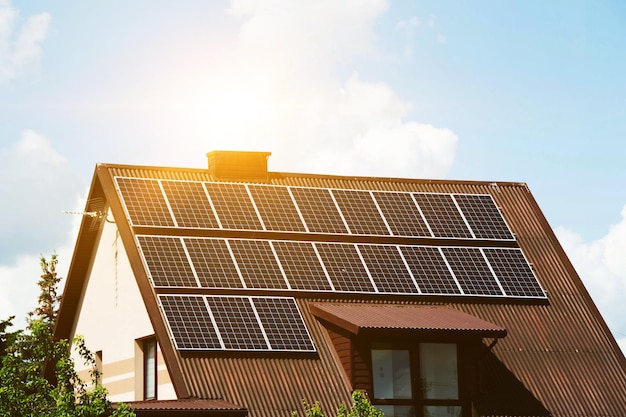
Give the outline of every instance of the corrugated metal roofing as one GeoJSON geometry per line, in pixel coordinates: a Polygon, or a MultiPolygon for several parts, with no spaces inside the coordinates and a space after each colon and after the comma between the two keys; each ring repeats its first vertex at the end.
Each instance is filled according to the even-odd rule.
{"type": "MultiPolygon", "coordinates": [[[[548,293],[548,303],[535,303],[522,300],[454,299],[433,296],[405,298],[400,301],[384,298],[339,296],[335,298],[315,299],[299,296],[297,301],[318,351],[316,355],[216,355],[175,352],[167,366],[180,369],[180,382],[174,374],[175,383],[183,386],[177,391],[192,397],[224,400],[247,407],[251,416],[279,417],[300,409],[302,398],[311,402],[319,400],[326,411],[332,413],[339,402],[348,401],[351,388],[326,331],[310,311],[309,303],[336,301],[369,304],[435,305],[456,309],[505,329],[509,334],[491,350],[497,359],[552,415],[564,417],[597,416],[611,417],[626,416],[626,360],[526,185],[522,183],[398,179],[328,176],[270,172],[268,179],[270,184],[372,190],[488,194],[492,195],[534,271],[541,285],[548,293]]],[[[101,165],[99,169],[111,176],[115,175],[209,181],[213,180],[207,170],[101,165]]],[[[67,301],[60,314],[59,334],[63,335],[72,321],[73,301],[67,301]]],[[[69,294],[80,294],[80,277],[68,276],[69,294]]],[[[99,185],[95,178],[92,195],[114,199],[118,197],[110,191],[93,192],[99,185]]],[[[87,232],[83,231],[83,240],[96,241],[87,232]]],[[[485,416],[502,414],[485,412],[485,416]]]]}
{"type": "Polygon", "coordinates": [[[476,333],[489,337],[503,337],[507,334],[504,328],[455,309],[442,307],[387,304],[383,305],[357,304],[315,303],[308,306],[315,316],[329,321],[355,334],[364,329],[396,329],[415,330],[452,331],[476,333]]]}
{"type": "Polygon", "coordinates": [[[216,410],[236,410],[245,411],[245,408],[222,400],[187,399],[188,400],[155,400],[145,401],[127,402],[126,404],[135,410],[216,410]]]}

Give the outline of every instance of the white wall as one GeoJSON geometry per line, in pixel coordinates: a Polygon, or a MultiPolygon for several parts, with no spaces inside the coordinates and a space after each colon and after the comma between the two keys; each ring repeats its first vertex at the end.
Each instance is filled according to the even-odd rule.
{"type": "MultiPolygon", "coordinates": [[[[109,391],[109,397],[113,402],[141,400],[143,394],[141,390],[143,376],[141,358],[136,358],[142,353],[137,347],[136,340],[154,334],[152,327],[123,246],[115,224],[106,222],[102,233],[80,308],[80,314],[74,331],[74,335],[82,335],[91,352],[102,351],[103,375],[103,384],[109,391]]],[[[177,399],[161,354],[159,355],[158,392],[158,399],[177,399]]],[[[85,380],[88,376],[81,359],[73,352],[77,368],[85,380]]]]}

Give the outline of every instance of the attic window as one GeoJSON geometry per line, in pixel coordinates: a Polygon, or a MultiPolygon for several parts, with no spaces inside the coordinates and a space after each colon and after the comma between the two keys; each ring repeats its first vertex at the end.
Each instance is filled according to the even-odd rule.
{"type": "Polygon", "coordinates": [[[227,151],[212,151],[207,153],[209,173],[217,180],[232,180],[267,181],[268,175],[267,162],[271,152],[249,152],[227,151]]]}

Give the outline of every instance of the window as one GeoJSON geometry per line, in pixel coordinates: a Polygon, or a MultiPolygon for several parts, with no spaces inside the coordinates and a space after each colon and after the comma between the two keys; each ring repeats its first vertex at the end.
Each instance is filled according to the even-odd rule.
{"type": "Polygon", "coordinates": [[[462,402],[459,385],[457,344],[453,343],[421,343],[412,345],[393,343],[375,343],[371,345],[372,382],[373,404],[382,409],[387,416],[404,417],[460,417],[462,413],[462,402]]]}
{"type": "Polygon", "coordinates": [[[96,383],[101,384],[102,384],[103,378],[103,365],[102,361],[103,357],[103,353],[102,350],[99,350],[95,352],[94,357],[94,367],[96,372],[95,377],[96,383]]]}
{"type": "Polygon", "coordinates": [[[143,374],[144,385],[143,390],[144,394],[143,396],[144,400],[157,399],[157,344],[155,338],[148,338],[143,341],[143,374]]]}

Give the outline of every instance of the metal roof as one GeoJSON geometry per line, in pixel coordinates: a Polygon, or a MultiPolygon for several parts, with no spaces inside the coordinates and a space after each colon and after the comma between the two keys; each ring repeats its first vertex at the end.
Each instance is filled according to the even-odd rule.
{"type": "Polygon", "coordinates": [[[358,334],[361,330],[385,330],[383,329],[438,331],[470,333],[478,334],[487,337],[506,337],[506,329],[455,309],[444,307],[387,304],[383,305],[357,304],[315,303],[309,306],[311,311],[316,317],[326,320],[347,330],[354,334],[358,334]]]}
{"type": "MultiPolygon", "coordinates": [[[[510,376],[554,416],[626,416],[626,360],[624,356],[525,183],[378,178],[268,172],[267,182],[271,184],[370,190],[488,194],[493,197],[548,296],[547,303],[520,300],[456,299],[442,296],[408,297],[400,299],[343,296],[320,299],[303,295],[296,299],[317,348],[317,355],[205,355],[176,351],[171,345],[145,272],[134,245],[132,228],[125,218],[111,178],[116,175],[152,178],[210,181],[214,180],[207,170],[99,164],[96,169],[86,212],[105,201],[113,213],[160,343],[179,398],[223,399],[246,407],[252,416],[283,416],[294,410],[301,410],[301,400],[319,401],[330,413],[339,402],[349,401],[351,387],[324,328],[312,313],[308,305],[332,302],[358,303],[364,309],[369,305],[438,306],[466,313],[482,323],[469,326],[487,329],[486,323],[497,323],[496,329],[506,329],[508,335],[492,349],[494,361],[502,368],[499,374],[510,376]]],[[[97,243],[97,220],[84,218],[67,282],[56,330],[56,337],[69,337],[94,248],[97,243]]],[[[520,407],[518,412],[502,413],[505,406],[486,401],[480,415],[534,415],[520,407]]],[[[491,381],[496,391],[499,382],[491,381]]]]}

